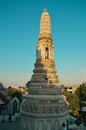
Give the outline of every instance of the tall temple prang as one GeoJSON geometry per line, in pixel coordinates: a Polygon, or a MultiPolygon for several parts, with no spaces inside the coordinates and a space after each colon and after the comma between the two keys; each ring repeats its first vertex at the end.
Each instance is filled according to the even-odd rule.
{"type": "Polygon", "coordinates": [[[29,87],[29,94],[27,94],[21,104],[21,130],[61,130],[63,122],[66,124],[67,118],[68,120],[69,112],[68,107],[66,103],[62,94],[61,86],[59,85],[59,81],[55,67],[54,56],[54,47],[52,39],[51,29],[51,25],[49,13],[48,13],[45,8],[41,16],[40,25],[40,31],[38,40],[36,48],[36,63],[34,64],[35,68],[34,66],[33,74],[31,79],[31,83],[29,87]]]}

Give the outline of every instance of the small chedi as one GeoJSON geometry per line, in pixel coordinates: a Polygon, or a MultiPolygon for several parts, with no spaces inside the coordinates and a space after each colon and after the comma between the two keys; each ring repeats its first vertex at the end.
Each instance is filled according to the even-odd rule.
{"type": "Polygon", "coordinates": [[[25,97],[21,104],[21,130],[61,130],[63,122],[66,123],[66,121],[68,118],[69,114],[68,107],[65,101],[64,102],[64,97],[62,94],[61,86],[59,85],[59,81],[56,69],[55,70],[54,53],[54,47],[52,39],[51,29],[51,25],[49,13],[48,13],[45,8],[41,16],[40,25],[40,32],[36,48],[36,63],[33,65],[35,66],[33,72],[32,78],[31,79],[31,83],[29,87],[29,92],[25,97]]]}

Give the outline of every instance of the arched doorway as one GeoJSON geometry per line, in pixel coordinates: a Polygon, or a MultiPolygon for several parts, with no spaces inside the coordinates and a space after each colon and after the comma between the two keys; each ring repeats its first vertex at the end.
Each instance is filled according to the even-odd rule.
{"type": "Polygon", "coordinates": [[[45,49],[45,59],[49,59],[49,48],[47,46],[45,49]]]}
{"type": "Polygon", "coordinates": [[[17,97],[14,97],[11,102],[11,110],[12,114],[14,114],[18,112],[19,112],[19,101],[17,97]]]}
{"type": "Polygon", "coordinates": [[[14,100],[13,104],[12,108],[13,106],[13,113],[17,113],[17,107],[18,105],[16,100],[14,100]]]}

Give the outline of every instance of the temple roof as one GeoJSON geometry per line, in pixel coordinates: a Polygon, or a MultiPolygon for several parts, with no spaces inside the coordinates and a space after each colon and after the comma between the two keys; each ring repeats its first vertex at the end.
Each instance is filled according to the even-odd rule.
{"type": "Polygon", "coordinates": [[[0,83],[0,97],[3,101],[3,99],[9,100],[10,98],[10,97],[6,91],[3,85],[0,83]]]}

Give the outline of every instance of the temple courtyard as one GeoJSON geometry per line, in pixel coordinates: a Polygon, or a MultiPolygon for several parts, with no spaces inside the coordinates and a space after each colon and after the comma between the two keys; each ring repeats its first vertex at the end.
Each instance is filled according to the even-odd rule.
{"type": "Polygon", "coordinates": [[[0,122],[0,130],[20,130],[20,119],[17,120],[13,122],[0,122]]]}

